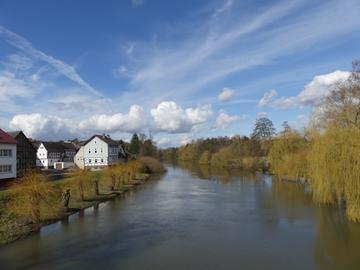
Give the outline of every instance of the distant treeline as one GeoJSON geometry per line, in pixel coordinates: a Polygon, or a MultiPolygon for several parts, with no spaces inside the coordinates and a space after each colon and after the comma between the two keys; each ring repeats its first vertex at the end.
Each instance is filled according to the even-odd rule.
{"type": "Polygon", "coordinates": [[[253,131],[250,137],[225,137],[202,139],[193,142],[179,148],[172,148],[162,152],[162,156],[166,159],[195,162],[202,164],[208,164],[212,166],[237,167],[245,169],[260,170],[267,169],[279,179],[294,180],[301,180],[311,184],[314,201],[320,203],[335,204],[346,208],[347,216],[354,221],[360,221],[360,61],[354,61],[353,66],[353,71],[347,80],[339,82],[332,86],[328,95],[314,106],[313,115],[309,126],[302,131],[295,130],[284,122],[282,131],[276,133],[271,121],[265,117],[257,120],[253,131]]]}

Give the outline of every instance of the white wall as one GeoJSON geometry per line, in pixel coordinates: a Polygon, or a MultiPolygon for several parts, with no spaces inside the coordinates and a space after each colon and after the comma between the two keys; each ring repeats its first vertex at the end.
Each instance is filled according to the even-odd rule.
{"type": "Polygon", "coordinates": [[[107,166],[108,164],[108,144],[104,142],[104,141],[97,137],[94,137],[92,140],[87,143],[84,147],[84,163],[85,167],[96,167],[107,166]]]}
{"type": "Polygon", "coordinates": [[[47,151],[43,144],[41,143],[37,150],[37,155],[36,166],[39,167],[43,167],[48,168],[47,151]]]}
{"type": "Polygon", "coordinates": [[[84,169],[85,164],[84,163],[84,146],[81,146],[80,148],[74,157],[74,162],[78,168],[79,167],[80,169],[84,169]]]}
{"type": "Polygon", "coordinates": [[[17,165],[16,158],[16,153],[17,145],[15,144],[0,144],[0,149],[7,149],[12,151],[10,157],[0,157],[0,165],[11,165],[11,172],[7,173],[4,173],[0,172],[0,179],[12,178],[16,178],[16,170],[17,172],[16,163],[17,165]]]}

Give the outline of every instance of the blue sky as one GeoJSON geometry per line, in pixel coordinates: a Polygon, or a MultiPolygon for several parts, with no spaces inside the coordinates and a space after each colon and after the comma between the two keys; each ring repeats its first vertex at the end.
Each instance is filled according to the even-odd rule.
{"type": "Polygon", "coordinates": [[[301,129],[308,121],[314,107],[329,91],[331,84],[348,76],[353,60],[359,58],[360,26],[360,0],[244,1],[231,0],[205,1],[126,0],[122,1],[50,1],[46,0],[22,1],[0,1],[0,127],[5,130],[22,128],[28,136],[40,139],[67,139],[76,137],[85,138],[94,133],[109,133],[115,138],[128,139],[133,131],[151,133],[160,146],[178,145],[200,137],[243,135],[249,134],[257,117],[267,115],[280,130],[282,121],[288,121],[293,127],[301,129]]]}

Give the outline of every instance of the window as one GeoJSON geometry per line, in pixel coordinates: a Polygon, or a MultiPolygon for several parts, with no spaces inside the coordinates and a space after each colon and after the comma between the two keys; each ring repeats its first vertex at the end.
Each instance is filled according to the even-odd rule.
{"type": "Polygon", "coordinates": [[[95,153],[97,153],[97,149],[95,149],[95,153]]]}
{"type": "Polygon", "coordinates": [[[95,163],[97,163],[97,159],[95,159],[95,163]]]}
{"type": "Polygon", "coordinates": [[[12,155],[12,150],[10,149],[0,149],[0,157],[11,157],[12,155]]]}
{"type": "Polygon", "coordinates": [[[0,173],[11,173],[12,171],[12,165],[0,165],[0,173]]]}
{"type": "Polygon", "coordinates": [[[91,159],[89,159],[88,162],[91,163],[91,159]]]}
{"type": "Polygon", "coordinates": [[[105,162],[103,161],[105,160],[101,159],[101,163],[105,162]]]}
{"type": "Polygon", "coordinates": [[[91,149],[89,149],[89,155],[91,153],[91,149]]]}

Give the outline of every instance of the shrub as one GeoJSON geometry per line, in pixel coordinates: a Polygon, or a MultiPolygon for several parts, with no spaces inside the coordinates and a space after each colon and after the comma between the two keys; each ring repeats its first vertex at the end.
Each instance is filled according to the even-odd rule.
{"type": "MultiPolygon", "coordinates": [[[[148,172],[153,173],[162,173],[166,171],[162,163],[155,159],[156,158],[148,157],[141,157],[140,160],[144,165],[145,163],[146,169],[147,167],[148,172]]],[[[139,169],[141,169],[140,165],[138,168],[139,169]]]]}

